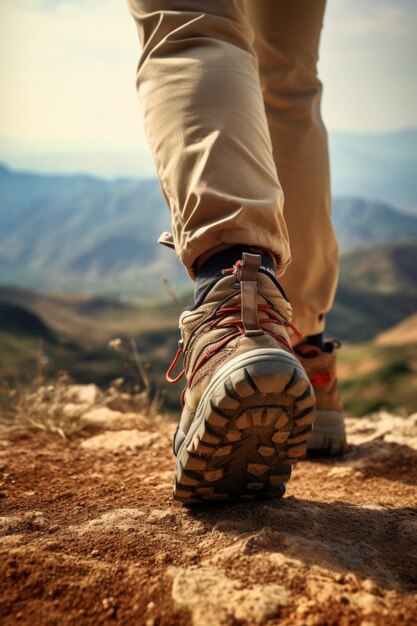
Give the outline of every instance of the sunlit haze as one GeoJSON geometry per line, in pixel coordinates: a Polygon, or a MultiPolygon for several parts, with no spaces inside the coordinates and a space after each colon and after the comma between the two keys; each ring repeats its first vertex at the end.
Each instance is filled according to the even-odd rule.
{"type": "MultiPolygon", "coordinates": [[[[125,2],[116,0],[0,0],[1,58],[0,78],[3,95],[0,104],[0,134],[3,138],[2,154],[41,154],[70,151],[81,152],[107,151],[136,154],[142,174],[152,173],[153,168],[146,142],[135,86],[135,72],[139,54],[139,48],[135,27],[125,2]]],[[[329,129],[368,132],[380,132],[417,125],[416,90],[414,64],[416,56],[415,31],[417,10],[414,2],[407,0],[329,0],[321,46],[320,74],[325,86],[323,114],[329,129]]]]}

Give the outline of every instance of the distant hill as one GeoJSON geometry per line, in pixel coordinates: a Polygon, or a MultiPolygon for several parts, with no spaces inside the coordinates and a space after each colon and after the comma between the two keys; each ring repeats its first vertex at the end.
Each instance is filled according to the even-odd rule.
{"type": "MultiPolygon", "coordinates": [[[[332,181],[333,196],[349,196],[384,202],[405,210],[417,213],[417,128],[406,128],[395,132],[375,133],[329,132],[332,181]]],[[[109,150],[74,152],[59,150],[54,147],[37,146],[27,141],[18,140],[8,137],[0,137],[0,160],[14,168],[45,173],[67,173],[84,172],[89,176],[135,178],[154,175],[155,171],[149,148],[139,145],[132,151],[109,150]]]]}
{"type": "MultiPolygon", "coordinates": [[[[390,246],[376,246],[369,249],[356,250],[342,257],[340,278],[334,308],[327,320],[327,333],[344,340],[356,342],[372,339],[379,333],[391,327],[417,311],[417,246],[413,244],[398,244],[390,246]]],[[[71,336],[82,342],[105,342],[121,333],[133,335],[139,331],[153,331],[159,329],[176,329],[178,313],[181,308],[170,300],[166,294],[161,298],[137,298],[125,303],[111,297],[61,293],[42,293],[15,287],[0,286],[0,304],[5,303],[28,310],[45,322],[56,333],[71,336]]],[[[183,307],[191,301],[191,295],[184,298],[183,307]]]]}
{"type": "Polygon", "coordinates": [[[340,250],[345,251],[378,243],[385,243],[392,244],[398,242],[417,241],[417,216],[410,215],[397,211],[391,206],[379,202],[369,201],[359,198],[335,198],[333,205],[333,220],[337,234],[340,250]]]}
{"type": "MultiPolygon", "coordinates": [[[[159,233],[170,228],[169,214],[157,180],[135,181],[124,179],[111,182],[86,176],[45,176],[16,172],[0,166],[0,284],[18,285],[48,291],[83,291],[118,295],[124,292],[132,294],[162,294],[161,277],[166,275],[178,290],[189,284],[184,270],[174,254],[156,243],[159,233]]],[[[342,251],[378,243],[417,241],[417,217],[399,212],[387,205],[356,198],[337,198],[334,203],[334,220],[342,251]]]]}
{"type": "Polygon", "coordinates": [[[344,287],[352,289],[361,293],[392,294],[417,295],[417,242],[391,245],[379,245],[359,250],[355,250],[341,257],[341,267],[340,284],[344,287]]]}
{"type": "Polygon", "coordinates": [[[39,316],[22,306],[0,301],[0,328],[5,331],[11,334],[18,334],[26,336],[33,337],[50,341],[54,341],[54,335],[48,327],[39,316]]]}
{"type": "Polygon", "coordinates": [[[124,289],[144,293],[158,289],[161,276],[166,275],[172,280],[185,273],[171,252],[156,244],[158,235],[169,227],[169,212],[164,203],[159,185],[156,180],[143,181],[121,180],[111,182],[82,176],[42,176],[13,172],[2,166],[0,173],[1,202],[0,207],[0,283],[20,285],[45,290],[86,290],[119,292],[124,289]]]}
{"type": "MultiPolygon", "coordinates": [[[[38,372],[41,350],[47,356],[46,373],[52,377],[60,370],[65,370],[78,382],[95,382],[104,386],[117,377],[123,376],[131,385],[137,383],[137,375],[128,340],[132,337],[136,338],[142,358],[149,364],[152,383],[166,395],[165,407],[176,410],[178,405],[178,388],[165,382],[165,372],[177,348],[179,306],[167,299],[133,299],[126,303],[104,296],[64,293],[46,294],[20,288],[0,286],[0,377],[12,381],[29,382],[38,372]],[[116,353],[107,348],[108,340],[117,337],[124,338],[127,352],[116,353]]],[[[415,334],[400,328],[401,337],[406,331],[408,339],[399,351],[396,346],[360,344],[373,339],[417,311],[417,286],[416,282],[417,247],[411,243],[356,250],[342,257],[340,282],[334,308],[327,320],[326,335],[342,340],[347,346],[341,351],[343,393],[349,409],[358,414],[378,408],[388,402],[384,395],[388,383],[396,389],[389,398],[389,406],[406,406],[410,411],[415,404],[413,398],[417,345],[411,343],[415,334]],[[367,369],[367,378],[361,374],[364,360],[368,360],[372,370],[367,369]]]]}
{"type": "Polygon", "coordinates": [[[401,346],[413,343],[417,344],[417,313],[414,313],[400,322],[377,336],[374,343],[378,346],[401,346]]]}
{"type": "Polygon", "coordinates": [[[389,246],[380,246],[352,251],[341,258],[340,280],[333,309],[327,317],[327,334],[349,341],[362,341],[367,340],[412,314],[417,310],[417,244],[398,244],[389,246]]]}

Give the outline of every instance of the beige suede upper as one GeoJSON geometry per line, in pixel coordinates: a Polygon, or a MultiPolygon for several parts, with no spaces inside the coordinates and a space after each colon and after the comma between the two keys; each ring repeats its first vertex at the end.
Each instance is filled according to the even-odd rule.
{"type": "Polygon", "coordinates": [[[302,356],[303,347],[296,349],[298,359],[299,359],[311,381],[316,395],[316,407],[317,411],[324,410],[342,413],[343,409],[338,384],[336,368],[336,355],[334,350],[330,352],[311,350],[311,356],[302,356]]]}
{"type": "Polygon", "coordinates": [[[204,303],[195,310],[183,312],[179,322],[184,350],[184,362],[185,376],[188,382],[184,398],[184,409],[180,425],[184,433],[188,430],[202,395],[213,374],[229,360],[257,348],[280,348],[291,351],[289,337],[286,325],[290,322],[292,310],[290,305],[281,294],[271,279],[265,274],[258,272],[256,300],[257,305],[272,305],[271,313],[280,319],[281,323],[270,323],[266,325],[267,314],[258,308],[259,322],[263,329],[258,334],[246,335],[241,327],[242,310],[222,313],[226,307],[241,306],[241,284],[237,282],[235,275],[226,276],[218,281],[205,298],[204,303]],[[237,336],[228,341],[226,336],[239,332],[237,336]],[[268,329],[280,337],[283,342],[273,336],[268,329]]]}

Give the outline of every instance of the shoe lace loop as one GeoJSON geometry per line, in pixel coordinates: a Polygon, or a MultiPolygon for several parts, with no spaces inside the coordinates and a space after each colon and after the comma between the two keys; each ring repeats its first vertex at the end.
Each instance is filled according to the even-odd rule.
{"type": "Polygon", "coordinates": [[[232,329],[229,333],[212,342],[212,347],[206,351],[207,345],[201,350],[181,395],[181,403],[184,404],[184,397],[186,389],[190,386],[196,374],[205,363],[237,337],[268,333],[287,350],[293,352],[292,346],[279,334],[273,331],[273,324],[291,328],[298,337],[304,336],[294,325],[279,314],[272,301],[264,294],[265,303],[257,303],[257,273],[261,260],[261,256],[243,253],[242,260],[237,260],[233,267],[224,269],[222,273],[226,275],[236,275],[236,281],[241,283],[241,297],[239,302],[230,303],[236,297],[234,293],[225,298],[216,308],[211,315],[196,326],[188,339],[188,346],[183,346],[182,340],[173,360],[166,373],[166,380],[171,383],[177,383],[185,374],[185,366],[177,376],[172,375],[181,355],[185,355],[194,334],[204,326],[208,324],[209,330],[218,329],[232,329]]]}
{"type": "MultiPolygon", "coordinates": [[[[242,303],[228,305],[226,300],[225,305],[220,305],[209,319],[204,321],[203,324],[208,324],[209,330],[218,329],[236,328],[235,330],[220,338],[212,348],[204,353],[197,361],[193,369],[181,395],[181,401],[183,405],[185,391],[191,384],[196,374],[205,363],[234,339],[245,334],[244,324],[241,316],[232,318],[230,317],[242,312],[242,303]]],[[[271,335],[288,350],[293,351],[291,345],[280,335],[273,331],[271,326],[275,324],[291,328],[298,337],[303,337],[303,335],[292,323],[278,315],[272,303],[262,303],[257,306],[259,317],[259,325],[261,329],[271,335]]],[[[172,374],[182,354],[187,352],[181,341],[180,345],[166,374],[166,380],[170,383],[177,383],[185,374],[185,366],[177,376],[173,377],[172,374]]]]}

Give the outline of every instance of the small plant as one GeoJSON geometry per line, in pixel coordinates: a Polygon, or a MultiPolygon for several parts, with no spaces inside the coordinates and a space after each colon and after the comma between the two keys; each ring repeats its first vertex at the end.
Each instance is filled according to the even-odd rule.
{"type": "Polygon", "coordinates": [[[112,408],[118,408],[121,399],[131,402],[131,410],[140,410],[147,416],[155,416],[159,410],[163,400],[163,393],[158,389],[153,394],[152,385],[148,373],[149,366],[144,360],[139,350],[138,345],[135,339],[124,340],[120,338],[114,338],[108,342],[108,347],[120,354],[123,360],[125,368],[128,370],[133,378],[138,378],[138,383],[133,388],[133,393],[127,394],[121,394],[111,403],[106,403],[112,408]]]}
{"type": "Polygon", "coordinates": [[[73,434],[83,428],[82,414],[92,407],[78,401],[77,394],[73,387],[73,382],[66,372],[60,371],[53,382],[47,382],[46,369],[49,359],[44,353],[42,340],[40,341],[35,355],[36,359],[33,376],[29,384],[20,387],[11,385],[9,381],[0,378],[0,425],[2,430],[6,430],[31,427],[47,432],[58,434],[62,439],[66,440],[73,434]]]}
{"type": "Polygon", "coordinates": [[[183,309],[183,304],[180,298],[175,291],[171,284],[169,280],[166,276],[161,277],[161,281],[168,295],[174,303],[179,309],[183,309]]]}
{"type": "Polygon", "coordinates": [[[81,417],[87,411],[84,405],[77,406],[74,395],[70,389],[72,381],[65,372],[59,372],[55,384],[40,385],[34,390],[29,390],[19,395],[15,407],[15,425],[24,427],[28,425],[46,432],[57,433],[62,439],[67,440],[70,436],[84,427],[81,417]]]}
{"type": "Polygon", "coordinates": [[[135,339],[123,340],[117,337],[109,342],[109,348],[119,353],[131,377],[139,381],[127,390],[125,379],[120,377],[112,381],[108,389],[102,393],[97,389],[96,397],[86,401],[80,401],[79,390],[67,373],[60,370],[54,381],[48,381],[46,374],[48,359],[43,351],[43,346],[40,341],[36,354],[36,361],[33,377],[30,384],[20,387],[14,386],[8,381],[0,377],[0,430],[7,430],[19,428],[35,428],[46,432],[58,434],[62,439],[66,440],[84,428],[86,424],[82,416],[92,409],[104,406],[119,412],[139,412],[147,416],[155,416],[159,411],[164,396],[158,389],[154,394],[148,374],[149,366],[143,359],[135,339]]]}

